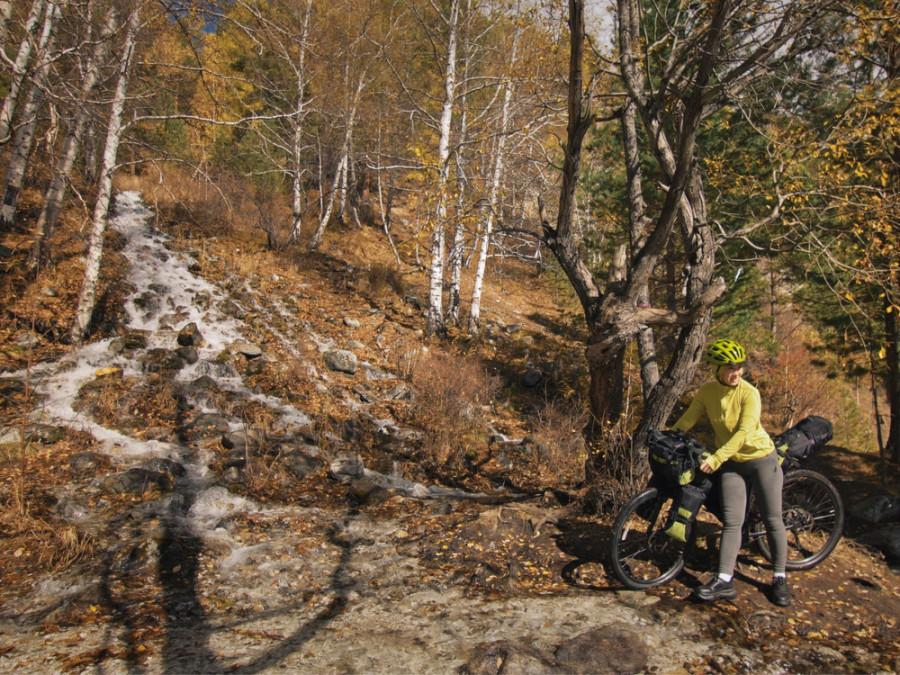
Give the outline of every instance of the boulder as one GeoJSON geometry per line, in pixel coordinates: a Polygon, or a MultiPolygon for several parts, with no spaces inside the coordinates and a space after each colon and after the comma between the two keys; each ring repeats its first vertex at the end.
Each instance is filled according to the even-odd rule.
{"type": "Polygon", "coordinates": [[[364,465],[361,456],[353,451],[338,451],[330,466],[330,472],[332,476],[343,482],[348,482],[353,479],[358,479],[363,477],[364,473],[364,465]]]}
{"type": "Polygon", "coordinates": [[[225,417],[216,413],[204,413],[199,415],[181,429],[180,436],[183,440],[188,441],[211,438],[219,436],[229,431],[229,423],[225,417]]]}
{"type": "Polygon", "coordinates": [[[289,473],[298,478],[303,478],[317,474],[327,465],[326,461],[320,457],[314,456],[299,450],[295,450],[283,453],[280,457],[280,462],[286,468],[289,473]]]}
{"type": "Polygon", "coordinates": [[[161,373],[181,370],[186,364],[185,360],[177,353],[174,351],[162,348],[155,348],[150,350],[139,359],[145,372],[152,373],[161,373]]]}
{"type": "Polygon", "coordinates": [[[203,337],[199,330],[198,326],[194,322],[190,322],[181,329],[177,337],[177,344],[184,347],[195,347],[200,346],[203,342],[203,337]]]}
{"type": "Polygon", "coordinates": [[[648,646],[640,634],[626,627],[611,625],[590,630],[575,637],[558,647],[555,654],[556,660],[574,673],[589,675],[596,673],[606,673],[620,675],[642,672],[646,665],[649,654],[648,646]]]}
{"type": "Polygon", "coordinates": [[[326,365],[332,370],[349,374],[355,374],[358,366],[358,360],[356,356],[353,352],[346,350],[330,350],[325,352],[323,357],[326,365]]]}
{"type": "Polygon", "coordinates": [[[171,490],[173,486],[171,478],[164,473],[140,467],[134,467],[124,471],[109,475],[100,480],[99,485],[102,492],[116,494],[126,494],[139,495],[150,489],[155,487],[165,491],[171,490]]]}
{"type": "Polygon", "coordinates": [[[900,519],[900,497],[884,494],[870,497],[850,507],[849,512],[852,518],[868,524],[878,524],[893,521],[900,519]]]}
{"type": "Polygon", "coordinates": [[[573,672],[555,662],[551,656],[530,645],[510,640],[502,640],[477,646],[474,653],[465,666],[463,672],[469,675],[520,675],[564,674],[573,672]]]}
{"type": "Polygon", "coordinates": [[[894,525],[879,528],[875,530],[868,532],[858,537],[858,541],[863,544],[878,549],[888,557],[896,560],[900,560],[900,525],[894,525]]]}
{"type": "Polygon", "coordinates": [[[261,356],[263,352],[262,348],[260,346],[243,341],[235,343],[233,347],[235,351],[239,353],[248,359],[255,359],[261,356]]]}

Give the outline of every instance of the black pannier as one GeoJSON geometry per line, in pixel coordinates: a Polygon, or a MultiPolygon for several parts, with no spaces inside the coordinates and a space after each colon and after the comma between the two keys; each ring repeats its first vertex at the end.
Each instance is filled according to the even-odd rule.
{"type": "Polygon", "coordinates": [[[698,471],[704,455],[709,455],[704,445],[690,436],[678,431],[651,431],[648,438],[648,457],[653,474],[669,488],[673,490],[673,506],[664,530],[671,537],[683,542],[687,541],[694,521],[712,486],[711,481],[703,474],[698,471]]]}
{"type": "Polygon", "coordinates": [[[793,426],[773,438],[776,448],[781,452],[795,459],[805,459],[829,442],[833,437],[833,424],[828,420],[819,416],[810,416],[803,419],[793,426]]]}

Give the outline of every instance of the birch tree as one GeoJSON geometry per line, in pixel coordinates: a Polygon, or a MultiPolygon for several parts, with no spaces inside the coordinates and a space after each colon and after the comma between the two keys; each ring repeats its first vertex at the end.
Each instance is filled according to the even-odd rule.
{"type": "Polygon", "coordinates": [[[80,150],[81,142],[88,116],[88,107],[92,94],[100,82],[102,66],[107,62],[110,42],[118,27],[119,15],[117,7],[113,4],[109,7],[105,26],[96,40],[88,58],[80,88],[78,97],[73,103],[73,112],[67,130],[60,157],[45,195],[42,207],[34,228],[34,241],[30,255],[29,267],[34,270],[38,270],[43,254],[43,246],[45,239],[51,235],[56,226],[64,202],[67,185],[80,150]]]}
{"type": "Polygon", "coordinates": [[[36,56],[38,62],[33,74],[30,88],[23,106],[19,125],[15,132],[4,182],[3,196],[0,202],[0,229],[9,229],[14,225],[19,193],[21,189],[32,148],[34,136],[48,80],[48,73],[51,62],[51,53],[55,40],[56,26],[62,14],[63,2],[51,2],[47,4],[41,40],[36,56]]]}
{"type": "Polygon", "coordinates": [[[446,329],[442,306],[443,300],[445,237],[450,164],[450,147],[451,125],[456,96],[457,78],[456,66],[459,29],[460,0],[451,0],[448,13],[444,19],[447,31],[447,49],[444,73],[443,90],[444,94],[440,118],[437,163],[436,199],[430,251],[429,298],[426,332],[430,335],[443,334],[446,329]]]}
{"type": "Polygon", "coordinates": [[[10,63],[8,58],[4,59],[11,68],[9,87],[0,114],[0,145],[9,143],[11,126],[22,84],[28,72],[28,67],[32,59],[36,43],[44,38],[43,34],[36,40],[35,32],[40,20],[41,14],[44,8],[44,0],[32,0],[31,7],[24,24],[24,33],[15,60],[10,63]]]}
{"type": "Polygon", "coordinates": [[[70,335],[74,342],[79,343],[85,340],[89,332],[96,303],[96,296],[103,250],[103,240],[108,221],[108,215],[111,198],[113,174],[116,168],[117,157],[123,129],[123,116],[127,100],[128,86],[132,68],[137,36],[141,20],[140,11],[144,5],[140,4],[131,10],[127,21],[125,33],[119,53],[117,80],[110,110],[97,195],[93,211],[92,226],[86,258],[86,268],[70,335]]]}
{"type": "Polygon", "coordinates": [[[512,82],[512,74],[516,68],[519,34],[519,29],[517,24],[512,40],[510,55],[509,72],[503,86],[504,94],[498,133],[495,145],[489,197],[481,228],[478,247],[478,259],[473,284],[468,325],[468,333],[477,335],[480,329],[481,300],[489,250],[491,245],[493,225],[498,207],[504,170],[505,150],[509,128],[511,104],[514,93],[514,86],[512,82]]]}

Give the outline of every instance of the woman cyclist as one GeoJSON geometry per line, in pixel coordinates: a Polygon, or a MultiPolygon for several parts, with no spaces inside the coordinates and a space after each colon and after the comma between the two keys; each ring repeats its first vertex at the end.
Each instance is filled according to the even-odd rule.
{"type": "Polygon", "coordinates": [[[733,572],[741,542],[741,535],[748,496],[748,481],[759,503],[773,556],[774,575],[769,597],[774,604],[784,607],[790,605],[791,599],[785,573],[787,550],[786,530],[782,518],[782,499],[783,475],[772,440],[760,423],[761,401],[759,391],[743,378],[747,352],[733,340],[719,339],[710,344],[705,351],[704,359],[715,367],[715,380],[701,386],[688,408],[672,428],[686,433],[706,414],[714,430],[717,450],[701,463],[700,470],[706,474],[720,473],[723,523],[717,576],[694,590],[693,594],[698,600],[709,601],[736,597],[733,572]]]}

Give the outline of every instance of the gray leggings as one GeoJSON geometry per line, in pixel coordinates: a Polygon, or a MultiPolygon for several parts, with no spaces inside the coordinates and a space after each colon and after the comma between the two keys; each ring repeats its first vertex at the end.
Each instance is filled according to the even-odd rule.
{"type": "Polygon", "coordinates": [[[741,532],[745,515],[749,483],[752,487],[761,515],[766,526],[767,535],[772,553],[774,573],[784,573],[787,551],[787,538],[782,516],[782,491],[784,479],[782,470],[777,460],[777,453],[773,451],[765,457],[745,462],[728,461],[721,467],[721,487],[723,520],[724,524],[719,555],[719,574],[732,575],[741,543],[741,532]]]}

